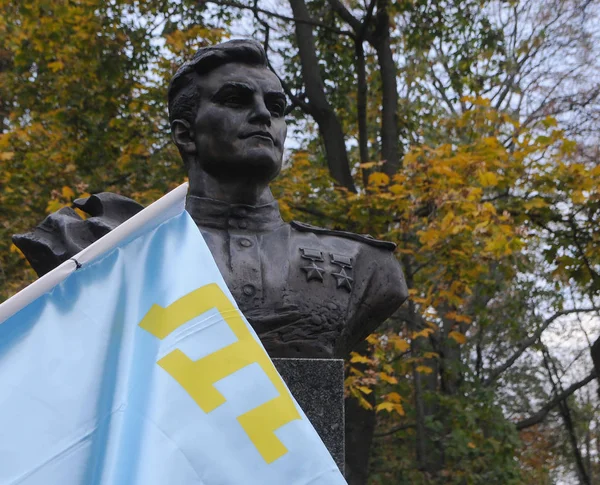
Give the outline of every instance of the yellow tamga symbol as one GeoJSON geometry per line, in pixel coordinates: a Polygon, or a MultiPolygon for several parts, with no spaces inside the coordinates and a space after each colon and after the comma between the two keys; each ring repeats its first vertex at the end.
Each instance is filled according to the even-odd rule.
{"type": "Polygon", "coordinates": [[[161,340],[186,322],[213,308],[217,309],[238,340],[234,343],[194,362],[177,348],[158,361],[159,365],[169,373],[187,392],[204,412],[208,413],[225,402],[225,397],[213,386],[216,382],[244,367],[253,363],[258,363],[278,392],[279,396],[241,415],[237,419],[266,462],[270,463],[287,453],[287,449],[275,435],[274,431],[289,422],[301,418],[288,391],[266,353],[248,330],[239,312],[215,282],[191,292],[164,308],[154,304],[138,325],[161,340]]]}

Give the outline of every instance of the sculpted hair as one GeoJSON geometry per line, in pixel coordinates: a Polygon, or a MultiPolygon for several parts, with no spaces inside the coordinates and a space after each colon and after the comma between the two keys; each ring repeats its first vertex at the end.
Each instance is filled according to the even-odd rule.
{"type": "Polygon", "coordinates": [[[262,45],[253,39],[243,39],[241,40],[233,40],[212,46],[199,49],[191,60],[184,63],[178,70],[171,80],[168,91],[168,106],[170,123],[177,119],[182,119],[193,123],[200,98],[200,77],[222,65],[234,62],[267,67],[267,59],[262,45]]]}

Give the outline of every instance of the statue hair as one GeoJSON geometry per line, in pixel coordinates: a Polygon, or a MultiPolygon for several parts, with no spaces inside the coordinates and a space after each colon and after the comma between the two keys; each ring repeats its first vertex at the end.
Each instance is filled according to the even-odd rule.
{"type": "Polygon", "coordinates": [[[196,114],[200,97],[200,89],[199,78],[222,65],[233,62],[268,67],[265,51],[260,43],[252,39],[233,40],[207,47],[200,48],[191,59],[183,64],[177,71],[171,80],[168,91],[168,101],[169,119],[171,123],[177,119],[183,119],[192,124],[196,114]]]}

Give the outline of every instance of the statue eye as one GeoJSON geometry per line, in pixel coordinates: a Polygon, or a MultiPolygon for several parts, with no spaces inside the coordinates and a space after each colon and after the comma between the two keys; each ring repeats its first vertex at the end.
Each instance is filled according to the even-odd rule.
{"type": "Polygon", "coordinates": [[[269,103],[268,104],[268,108],[272,115],[276,117],[281,117],[284,115],[285,111],[285,103],[282,101],[273,101],[269,103]]]}
{"type": "Polygon", "coordinates": [[[240,106],[245,104],[245,98],[242,94],[233,93],[229,95],[223,100],[224,104],[235,107],[240,106]]]}

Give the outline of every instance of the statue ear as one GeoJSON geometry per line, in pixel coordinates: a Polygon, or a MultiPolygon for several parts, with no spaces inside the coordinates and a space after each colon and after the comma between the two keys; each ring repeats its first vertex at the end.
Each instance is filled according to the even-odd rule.
{"type": "Polygon", "coordinates": [[[194,139],[194,134],[189,122],[177,119],[173,121],[171,125],[172,137],[174,142],[182,154],[196,154],[196,147],[194,139]]]}

